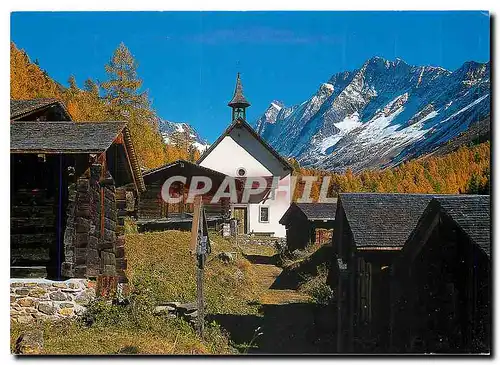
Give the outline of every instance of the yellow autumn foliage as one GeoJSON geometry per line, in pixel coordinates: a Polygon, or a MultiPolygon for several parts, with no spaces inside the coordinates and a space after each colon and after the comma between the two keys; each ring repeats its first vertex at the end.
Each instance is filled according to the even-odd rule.
{"type": "Polygon", "coordinates": [[[10,98],[15,99],[56,98],[64,102],[73,120],[77,122],[94,121],[106,121],[121,120],[127,120],[134,144],[141,166],[147,169],[154,168],[178,159],[185,159],[195,161],[200,155],[195,151],[189,151],[174,145],[165,145],[157,125],[154,121],[157,117],[153,109],[147,103],[147,110],[134,110],[127,114],[128,118],[123,118],[105,97],[101,96],[102,87],[90,79],[86,80],[83,88],[79,88],[74,77],[70,76],[69,81],[70,87],[64,87],[52,79],[40,66],[33,62],[23,50],[17,48],[12,41],[10,47],[10,98]],[[147,114],[147,118],[142,117],[147,114]]]}
{"type": "Polygon", "coordinates": [[[463,146],[453,152],[443,156],[428,156],[406,162],[394,168],[379,170],[368,170],[355,174],[349,169],[344,173],[340,174],[319,170],[302,168],[293,160],[292,164],[295,168],[294,174],[298,176],[296,188],[294,192],[294,201],[301,197],[304,190],[304,185],[301,181],[301,176],[319,176],[317,182],[313,185],[312,196],[314,201],[318,201],[322,178],[330,175],[330,183],[327,197],[331,197],[343,192],[373,192],[396,193],[430,193],[453,194],[467,193],[478,194],[489,194],[490,186],[490,141],[479,144],[470,146],[463,146]]]}

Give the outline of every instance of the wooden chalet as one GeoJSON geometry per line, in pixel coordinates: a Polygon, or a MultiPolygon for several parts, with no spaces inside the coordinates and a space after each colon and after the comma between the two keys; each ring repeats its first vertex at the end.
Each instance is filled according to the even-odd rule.
{"type": "Polygon", "coordinates": [[[38,99],[18,100],[10,100],[10,121],[72,121],[71,117],[64,104],[60,100],[52,98],[42,98],[38,99]]]}
{"type": "Polygon", "coordinates": [[[145,187],[129,131],[125,122],[73,122],[63,103],[53,99],[38,99],[34,100],[11,100],[11,123],[10,127],[11,155],[11,277],[45,277],[50,279],[85,278],[119,274],[123,251],[123,238],[117,237],[123,233],[123,217],[125,213],[125,191],[127,187],[137,194],[144,191],[145,187]]]}
{"type": "Polygon", "coordinates": [[[326,233],[334,228],[337,203],[292,203],[289,208],[278,222],[286,227],[286,239],[288,250],[292,251],[296,249],[303,249],[309,244],[318,242],[321,243],[332,237],[326,233]]]}
{"type": "Polygon", "coordinates": [[[400,257],[392,268],[391,293],[392,300],[391,333],[392,351],[423,353],[487,353],[491,351],[492,306],[491,297],[491,243],[490,196],[453,195],[437,197],[430,202],[402,251],[400,257]]]}
{"type": "Polygon", "coordinates": [[[337,352],[370,352],[385,351],[389,341],[390,303],[389,266],[397,259],[401,250],[433,196],[421,194],[345,193],[339,196],[337,207],[333,237],[333,247],[335,254],[331,272],[338,274],[330,282],[336,294],[337,302],[337,352]]]}
{"type": "Polygon", "coordinates": [[[201,176],[210,178],[212,181],[212,189],[203,196],[203,202],[210,227],[215,227],[224,220],[229,218],[230,214],[229,204],[227,198],[216,204],[211,204],[210,200],[224,180],[228,176],[219,172],[196,164],[185,160],[179,160],[145,172],[144,171],[143,176],[147,189],[140,195],[138,211],[138,218],[137,222],[140,230],[145,231],[164,230],[168,229],[191,230],[192,216],[192,204],[187,204],[186,200],[188,192],[193,176],[201,176]],[[182,195],[182,200],[180,203],[170,204],[163,200],[161,194],[162,186],[167,179],[174,176],[181,176],[186,178],[186,184],[176,184],[173,188],[172,194],[182,195]]]}

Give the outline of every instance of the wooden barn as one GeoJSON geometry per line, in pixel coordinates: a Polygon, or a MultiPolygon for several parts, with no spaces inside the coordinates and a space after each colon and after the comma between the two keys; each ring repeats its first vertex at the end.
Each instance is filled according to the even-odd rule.
{"type": "Polygon", "coordinates": [[[392,269],[391,291],[392,303],[391,330],[392,351],[408,352],[459,353],[488,353],[491,349],[492,308],[491,295],[491,239],[490,200],[489,196],[454,195],[437,197],[430,202],[392,269]]]}
{"type": "Polygon", "coordinates": [[[72,121],[71,117],[64,104],[60,100],[52,98],[39,98],[41,99],[18,100],[10,100],[10,121],[72,121]]]}
{"type": "Polygon", "coordinates": [[[296,249],[304,249],[307,245],[316,243],[318,241],[322,243],[330,240],[330,235],[326,234],[334,228],[335,219],[335,215],[337,207],[337,203],[292,203],[289,208],[278,222],[286,227],[286,239],[288,250],[292,251],[296,249]]]}
{"type": "Polygon", "coordinates": [[[229,203],[227,199],[215,204],[210,204],[211,198],[227,176],[217,171],[183,160],[179,160],[154,169],[149,170],[143,173],[143,177],[146,185],[146,190],[140,195],[138,211],[138,218],[137,222],[140,230],[149,231],[170,229],[191,230],[192,214],[193,209],[192,204],[186,203],[187,195],[193,176],[201,176],[210,178],[212,182],[212,189],[208,193],[204,195],[204,207],[206,212],[208,223],[213,227],[224,220],[229,218],[230,214],[229,203]],[[161,194],[162,186],[167,179],[176,176],[181,176],[186,178],[186,184],[174,183],[171,187],[176,191],[171,193],[182,195],[182,201],[174,204],[170,204],[164,201],[161,194]]]}
{"type": "Polygon", "coordinates": [[[114,276],[121,273],[123,247],[123,217],[125,213],[125,189],[131,189],[136,195],[145,190],[144,183],[129,131],[125,122],[73,122],[62,103],[52,99],[11,100],[11,123],[10,127],[11,155],[11,277],[39,277],[59,280],[67,278],[87,278],[102,275],[114,276]]]}
{"type": "Polygon", "coordinates": [[[339,195],[333,237],[333,247],[335,254],[331,274],[338,273],[330,282],[337,295],[337,351],[342,352],[386,352],[389,341],[390,303],[389,266],[397,259],[401,250],[433,196],[420,194],[347,193],[339,195]]]}

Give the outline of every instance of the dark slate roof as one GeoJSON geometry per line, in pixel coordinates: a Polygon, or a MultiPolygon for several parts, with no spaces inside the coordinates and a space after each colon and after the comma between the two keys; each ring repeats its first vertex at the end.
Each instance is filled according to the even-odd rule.
{"type": "Polygon", "coordinates": [[[237,75],[236,85],[234,93],[232,100],[228,103],[228,106],[233,107],[247,107],[251,105],[247,100],[243,94],[243,88],[241,82],[240,75],[239,71],[237,75]]]}
{"type": "Polygon", "coordinates": [[[241,119],[235,119],[228,127],[210,147],[202,154],[196,163],[199,164],[206,158],[225,137],[229,135],[234,128],[246,128],[254,138],[266,148],[275,158],[279,160],[281,164],[285,167],[285,169],[291,172],[293,171],[293,167],[289,164],[287,160],[284,158],[262,138],[247,122],[241,119]]]}
{"type": "Polygon", "coordinates": [[[66,108],[64,104],[60,100],[53,98],[37,98],[39,99],[16,100],[10,99],[10,119],[14,120],[35,112],[41,109],[43,109],[52,105],[57,105],[61,107],[70,118],[69,113],[66,108]]]}
{"type": "Polygon", "coordinates": [[[434,199],[439,202],[443,212],[450,217],[465,234],[489,256],[491,249],[491,241],[490,230],[491,226],[490,209],[490,195],[454,195],[452,196],[441,196],[434,199]]]}
{"type": "Polygon", "coordinates": [[[11,124],[11,133],[10,137],[11,143],[11,153],[101,153],[105,151],[110,147],[121,132],[123,132],[124,143],[135,183],[138,190],[145,191],[145,186],[140,169],[139,163],[126,122],[121,121],[107,122],[84,122],[76,123],[72,121],[13,121],[11,124]]]}
{"type": "Polygon", "coordinates": [[[295,203],[298,208],[306,215],[307,219],[312,220],[335,220],[335,217],[337,205],[336,203],[295,203]]]}
{"type": "Polygon", "coordinates": [[[168,177],[173,176],[180,174],[185,177],[200,176],[205,176],[222,179],[226,178],[226,175],[220,172],[207,168],[186,160],[178,160],[143,172],[143,177],[149,182],[157,181],[157,179],[164,179],[168,177]],[[168,172],[170,169],[172,172],[168,172]]]}
{"type": "Polygon", "coordinates": [[[99,153],[107,150],[119,134],[126,127],[126,122],[84,122],[80,123],[70,122],[45,122],[11,122],[11,152],[22,152],[59,153],[63,152],[70,153],[99,153]]]}
{"type": "Polygon", "coordinates": [[[345,212],[346,218],[353,235],[356,247],[402,247],[405,243],[416,226],[422,214],[432,198],[437,195],[425,194],[396,194],[374,193],[341,193],[340,198],[341,206],[345,212]]]}

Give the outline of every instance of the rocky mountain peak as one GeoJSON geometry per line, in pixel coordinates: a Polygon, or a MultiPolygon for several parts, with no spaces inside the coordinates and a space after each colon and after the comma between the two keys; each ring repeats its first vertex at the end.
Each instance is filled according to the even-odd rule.
{"type": "Polygon", "coordinates": [[[165,142],[177,145],[191,145],[197,148],[201,153],[205,151],[209,146],[209,144],[206,140],[202,139],[198,133],[190,124],[182,122],[174,122],[166,120],[159,120],[158,124],[160,132],[165,142]]]}
{"type": "Polygon", "coordinates": [[[289,107],[278,105],[281,109],[276,113],[277,108],[270,106],[259,119],[257,131],[282,155],[296,158],[303,165],[342,171],[348,167],[355,170],[393,165],[437,148],[468,128],[475,121],[483,119],[489,115],[490,98],[489,63],[467,62],[453,73],[439,66],[413,66],[398,58],[392,61],[376,56],[364,62],[360,69],[336,73],[308,99],[299,104],[289,107]]]}

